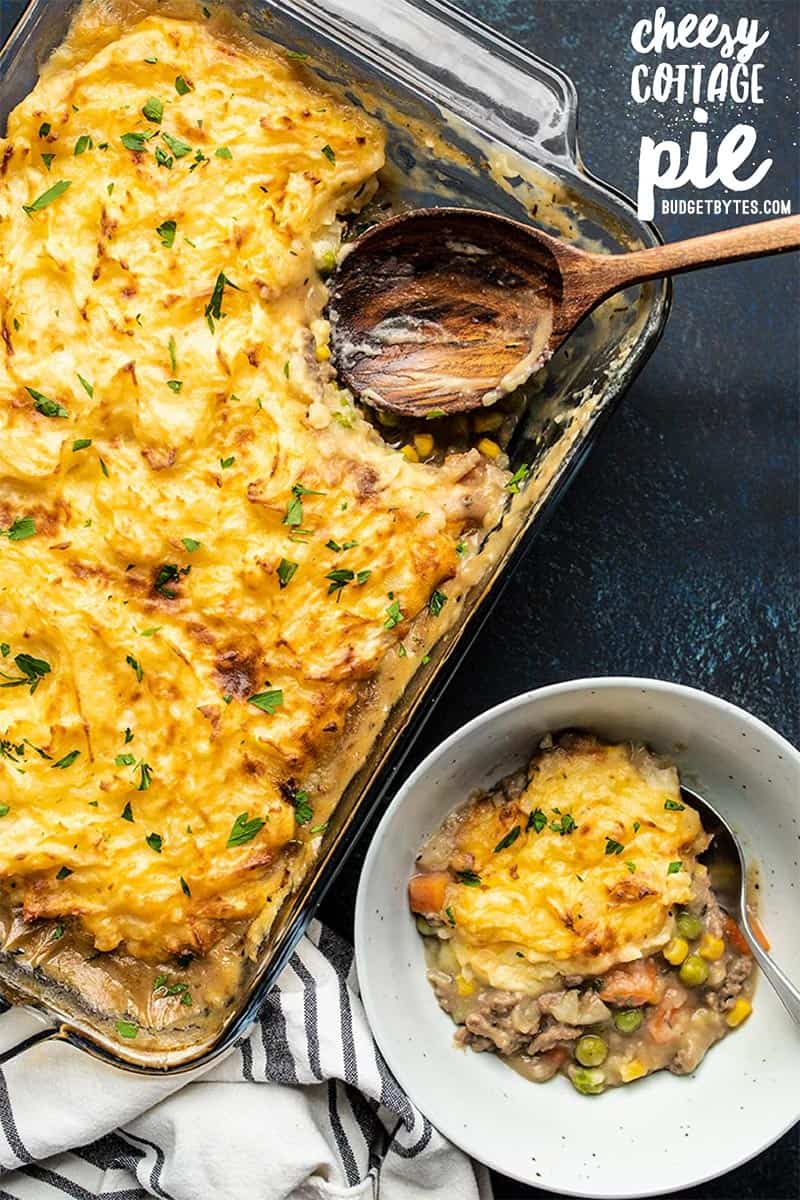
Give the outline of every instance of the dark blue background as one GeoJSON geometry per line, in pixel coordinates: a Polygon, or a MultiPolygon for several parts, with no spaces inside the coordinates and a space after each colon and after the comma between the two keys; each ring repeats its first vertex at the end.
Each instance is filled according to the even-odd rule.
{"type": "MultiPolygon", "coordinates": [[[[673,311],[663,341],[624,402],[552,522],[524,563],[428,725],[414,759],[476,713],[531,686],[592,674],[643,674],[700,686],[744,706],[797,743],[799,730],[798,571],[798,318],[800,295],[797,257],[784,256],[678,278],[673,311]]],[[[671,114],[630,103],[630,31],[637,18],[652,15],[656,0],[461,0],[477,16],[572,75],[581,96],[580,139],[589,170],[631,194],[635,192],[639,137],[676,136],[671,114]]],[[[798,212],[796,47],[800,6],[780,0],[719,1],[668,5],[670,17],[689,11],[714,12],[734,23],[741,15],[760,19],[772,34],[756,58],[764,63],[766,104],[744,117],[757,125],[760,147],[775,158],[772,170],[756,194],[761,198],[790,199],[798,212]]],[[[708,1200],[795,1200],[800,1193],[800,1137],[796,1131],[737,1172],[685,1194],[708,1200]]],[[[364,845],[354,853],[321,915],[350,937],[354,898],[364,845]]],[[[675,239],[754,219],[745,217],[655,217],[666,239],[675,239]]],[[[547,1195],[497,1177],[498,1200],[547,1195]]],[[[0,32],[4,38],[23,5],[0,0],[0,32]]],[[[724,130],[741,117],[726,106],[719,125],[724,130]]],[[[710,61],[709,52],[671,56],[680,61],[710,61]]]]}

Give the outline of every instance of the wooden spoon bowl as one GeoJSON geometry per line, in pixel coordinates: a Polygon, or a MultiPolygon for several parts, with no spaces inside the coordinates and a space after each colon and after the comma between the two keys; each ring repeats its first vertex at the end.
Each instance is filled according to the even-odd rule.
{"type": "Polygon", "coordinates": [[[449,415],[493,404],[543,366],[583,317],[612,293],[645,280],[714,264],[800,248],[800,217],[790,217],[624,254],[590,254],[521,222],[472,209],[435,208],[398,215],[368,230],[350,249],[330,280],[331,353],[342,383],[364,402],[409,417],[449,415]]]}

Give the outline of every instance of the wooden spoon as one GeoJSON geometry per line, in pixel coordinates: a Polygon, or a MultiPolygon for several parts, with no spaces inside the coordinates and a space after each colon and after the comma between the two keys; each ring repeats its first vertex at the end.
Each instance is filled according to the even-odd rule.
{"type": "Polygon", "coordinates": [[[446,415],[490,405],[522,383],[548,360],[584,316],[613,293],[643,281],[707,266],[800,249],[800,216],[791,216],[619,255],[587,253],[536,228],[490,213],[470,209],[434,208],[396,216],[368,230],[357,240],[332,277],[329,307],[332,357],[342,383],[368,404],[408,416],[446,415]]]}

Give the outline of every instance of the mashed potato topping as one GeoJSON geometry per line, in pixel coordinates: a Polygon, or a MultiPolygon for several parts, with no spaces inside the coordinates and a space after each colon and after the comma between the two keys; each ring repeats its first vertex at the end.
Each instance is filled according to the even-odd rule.
{"type": "Polygon", "coordinates": [[[450,817],[441,836],[455,849],[456,866],[464,866],[448,886],[446,907],[453,926],[450,942],[465,975],[495,987],[537,991],[557,975],[601,974],[615,964],[639,958],[666,944],[673,930],[673,908],[692,899],[695,856],[708,842],[695,811],[681,804],[677,771],[660,767],[646,751],[633,751],[629,745],[608,745],[591,738],[572,738],[535,756],[519,794],[503,803],[487,795],[450,817]]]}
{"type": "Polygon", "coordinates": [[[400,650],[418,613],[439,614],[447,598],[438,587],[456,573],[464,535],[499,513],[504,475],[472,454],[440,466],[410,462],[387,446],[332,382],[322,310],[326,293],[314,263],[338,241],[337,214],[358,207],[369,194],[384,154],[382,131],[364,112],[323,91],[303,65],[280,52],[224,38],[206,20],[150,16],[128,26],[106,6],[85,8],[69,40],[45,67],[38,85],[11,115],[0,149],[0,731],[0,880],[27,920],[74,918],[102,951],[121,946],[140,958],[209,948],[229,921],[258,919],[259,931],[307,865],[336,794],[358,763],[341,764],[336,777],[323,773],[384,658],[400,650]]]}

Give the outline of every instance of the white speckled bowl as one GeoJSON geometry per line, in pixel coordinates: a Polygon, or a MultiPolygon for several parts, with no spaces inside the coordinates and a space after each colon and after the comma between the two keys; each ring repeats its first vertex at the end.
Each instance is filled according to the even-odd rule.
{"type": "Polygon", "coordinates": [[[693,1076],[682,1078],[663,1072],[598,1097],[581,1097],[563,1077],[539,1086],[520,1077],[493,1055],[459,1051],[453,1045],[454,1024],[439,1008],[426,978],[423,945],[408,909],[406,889],[420,842],[474,788],[487,786],[527,760],[543,733],[571,726],[584,727],[608,738],[641,740],[676,761],[685,783],[708,797],[732,821],[761,867],[761,917],[776,959],[795,981],[800,979],[800,753],[769,727],[731,704],[694,689],[648,679],[600,678],[553,685],[514,698],[470,722],[429,755],[399,791],[374,836],[361,876],[356,913],[356,959],[362,995],[376,1040],[400,1084],[439,1130],[474,1157],[521,1182],[570,1195],[609,1198],[669,1194],[727,1172],[767,1147],[800,1118],[800,1033],[762,978],[756,990],[754,1014],[741,1029],[712,1049],[693,1076]]]}

